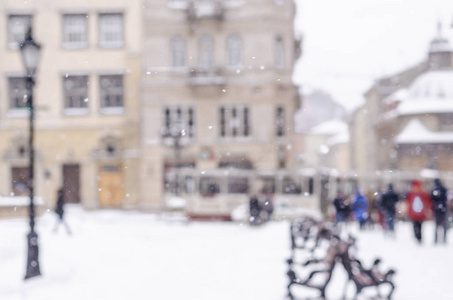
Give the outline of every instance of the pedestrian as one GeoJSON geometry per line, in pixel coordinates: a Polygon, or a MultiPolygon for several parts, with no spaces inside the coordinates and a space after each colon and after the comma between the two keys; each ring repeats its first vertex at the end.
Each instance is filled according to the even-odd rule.
{"type": "Polygon", "coordinates": [[[64,218],[64,204],[65,204],[63,188],[60,188],[57,193],[57,200],[55,209],[55,213],[56,213],[58,218],[57,221],[56,225],[53,232],[57,232],[57,230],[60,224],[63,224],[68,234],[71,234],[71,231],[67,223],[64,218]]]}
{"type": "Polygon", "coordinates": [[[396,205],[399,200],[399,195],[395,192],[393,188],[393,184],[390,183],[386,192],[383,193],[380,200],[380,207],[383,212],[385,220],[385,224],[386,224],[385,230],[389,233],[393,235],[394,233],[394,227],[396,212],[396,205]]]}
{"type": "Polygon", "coordinates": [[[256,193],[253,193],[250,197],[249,202],[250,220],[250,224],[253,225],[259,225],[260,219],[261,210],[261,206],[260,204],[257,196],[256,193]]]}
{"type": "Polygon", "coordinates": [[[271,220],[274,209],[273,201],[271,193],[265,190],[262,191],[263,198],[263,202],[262,209],[265,221],[269,221],[271,220]]]}
{"type": "Polygon", "coordinates": [[[376,201],[375,193],[373,193],[371,189],[367,189],[366,193],[365,191],[365,196],[366,196],[369,202],[368,209],[368,218],[367,223],[369,228],[374,228],[376,223],[376,218],[378,203],[377,199],[376,201]]]}
{"type": "Polygon", "coordinates": [[[361,231],[363,229],[365,225],[368,218],[368,201],[367,197],[363,195],[360,191],[358,187],[357,187],[355,192],[355,196],[354,200],[352,204],[352,208],[355,219],[359,222],[361,231]]]}
{"type": "Polygon", "coordinates": [[[414,235],[420,245],[422,242],[422,225],[424,221],[428,218],[431,212],[431,208],[432,204],[429,196],[423,189],[422,182],[418,180],[414,180],[411,184],[411,188],[410,192],[406,195],[407,207],[407,214],[409,218],[413,223],[414,235]]]}
{"type": "Polygon", "coordinates": [[[333,202],[335,209],[335,226],[336,226],[340,223],[345,221],[348,209],[346,204],[345,199],[341,191],[338,191],[336,197],[335,197],[333,202]]]}
{"type": "Polygon", "coordinates": [[[447,231],[448,227],[447,198],[447,189],[443,185],[440,179],[436,178],[434,181],[434,187],[431,193],[431,199],[433,207],[435,220],[435,243],[437,244],[438,240],[438,236],[439,228],[443,235],[443,243],[446,244],[447,231]]]}

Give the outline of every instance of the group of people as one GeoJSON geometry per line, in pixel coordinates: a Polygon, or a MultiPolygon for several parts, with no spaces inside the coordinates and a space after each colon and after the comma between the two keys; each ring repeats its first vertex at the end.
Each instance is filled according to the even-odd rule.
{"type": "Polygon", "coordinates": [[[251,225],[258,225],[268,221],[271,219],[274,208],[272,198],[270,193],[263,192],[259,194],[253,194],[250,198],[249,202],[250,222],[251,225]]]}
{"type": "Polygon", "coordinates": [[[336,212],[335,219],[335,224],[338,225],[339,223],[348,221],[352,216],[358,221],[360,225],[360,229],[363,229],[365,225],[369,219],[370,214],[368,213],[369,207],[369,201],[367,197],[361,193],[358,187],[356,186],[355,195],[352,202],[339,191],[333,202],[336,212]]]}
{"type": "Polygon", "coordinates": [[[349,220],[352,216],[360,223],[360,229],[362,229],[368,224],[380,223],[386,231],[388,233],[393,235],[398,202],[405,201],[406,213],[407,218],[412,222],[415,238],[420,244],[422,241],[422,228],[423,222],[434,216],[435,224],[435,231],[434,242],[437,244],[442,239],[443,244],[447,242],[448,219],[448,203],[447,190],[440,179],[435,179],[433,188],[430,193],[425,192],[422,181],[416,180],[411,182],[410,191],[403,197],[395,191],[392,184],[389,184],[387,189],[378,199],[374,199],[373,195],[368,197],[360,192],[360,188],[356,188],[354,197],[350,200],[343,196],[339,191],[333,202],[336,211],[335,220],[336,225],[349,220]]]}

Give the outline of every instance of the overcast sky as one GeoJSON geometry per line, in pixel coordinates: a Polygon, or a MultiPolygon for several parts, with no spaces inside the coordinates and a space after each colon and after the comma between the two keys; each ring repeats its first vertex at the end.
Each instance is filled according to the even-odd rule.
{"type": "MultiPolygon", "coordinates": [[[[438,21],[442,21],[444,35],[452,36],[453,30],[453,0],[296,0],[298,10],[295,24],[296,31],[304,34],[303,54],[296,66],[294,78],[305,90],[315,87],[319,87],[331,93],[336,100],[344,105],[350,110],[357,106],[363,99],[363,94],[372,83],[374,79],[396,72],[419,62],[426,58],[429,43],[436,34],[438,21]]],[[[451,37],[449,42],[453,44],[451,37]]]]}

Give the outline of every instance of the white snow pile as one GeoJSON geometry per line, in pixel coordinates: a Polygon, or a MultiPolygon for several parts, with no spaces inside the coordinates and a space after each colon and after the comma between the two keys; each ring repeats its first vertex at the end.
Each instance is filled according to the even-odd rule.
{"type": "MultiPolygon", "coordinates": [[[[6,197],[0,196],[0,207],[17,207],[28,206],[30,203],[30,198],[27,196],[16,196],[6,197]]],[[[44,201],[42,197],[34,197],[34,204],[38,206],[44,205],[44,201]]]]}
{"type": "MultiPolygon", "coordinates": [[[[78,300],[82,299],[137,300],[153,299],[166,300],[192,299],[201,300],[252,300],[270,300],[285,299],[287,282],[285,260],[290,255],[289,226],[288,222],[272,222],[260,227],[250,227],[246,224],[205,222],[173,222],[162,220],[159,216],[130,212],[108,210],[85,212],[77,207],[69,207],[65,216],[74,234],[68,236],[62,227],[58,233],[52,233],[57,219],[50,211],[36,221],[39,236],[41,276],[23,282],[25,272],[27,219],[0,219],[0,300],[78,300]]],[[[367,267],[376,256],[382,257],[384,270],[393,266],[397,271],[395,279],[397,286],[394,296],[395,300],[453,300],[451,285],[453,270],[452,244],[433,246],[433,223],[424,224],[424,244],[420,246],[415,243],[409,223],[398,223],[396,239],[386,238],[378,229],[358,233],[355,224],[349,228],[358,238],[358,256],[367,267]]],[[[327,293],[329,299],[336,300],[341,298],[346,276],[341,266],[337,266],[327,293]]],[[[293,287],[293,294],[305,298],[316,293],[303,287],[293,287]]],[[[453,236],[450,231],[449,239],[453,242],[453,236]]]]}

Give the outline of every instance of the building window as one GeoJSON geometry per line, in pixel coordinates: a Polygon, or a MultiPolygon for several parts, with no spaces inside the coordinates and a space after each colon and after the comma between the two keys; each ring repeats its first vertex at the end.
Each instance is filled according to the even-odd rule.
{"type": "Polygon", "coordinates": [[[448,113],[437,114],[438,118],[439,130],[442,131],[453,131],[453,114],[449,113],[448,113]]]}
{"type": "Polygon", "coordinates": [[[184,38],[178,36],[172,38],[171,43],[172,66],[173,67],[184,67],[185,65],[186,51],[185,47],[185,42],[184,38]]]}
{"type": "Polygon", "coordinates": [[[63,79],[64,98],[65,108],[88,108],[88,76],[65,76],[63,79]]]}
{"type": "Polygon", "coordinates": [[[295,181],[293,178],[289,177],[284,177],[282,180],[282,193],[285,194],[301,194],[302,191],[300,183],[295,181]]]}
{"type": "Polygon", "coordinates": [[[220,107],[220,137],[246,137],[250,136],[250,124],[249,107],[242,105],[237,105],[233,106],[224,106],[220,107]]]}
{"type": "Polygon", "coordinates": [[[277,107],[276,116],[276,134],[278,137],[282,137],[285,136],[285,113],[284,108],[283,106],[279,106],[277,107]]]}
{"type": "Polygon", "coordinates": [[[124,28],[123,15],[118,13],[114,14],[99,14],[99,47],[112,48],[122,47],[124,44],[124,28]]]}
{"type": "Polygon", "coordinates": [[[212,37],[206,35],[202,37],[201,36],[199,43],[199,64],[200,68],[205,69],[211,69],[214,65],[214,42],[212,37]]]}
{"type": "Polygon", "coordinates": [[[87,14],[67,14],[63,16],[63,46],[66,48],[83,48],[87,47],[87,14]]]}
{"type": "Polygon", "coordinates": [[[287,151],[285,146],[279,146],[277,153],[278,164],[278,168],[283,169],[281,168],[286,168],[287,158],[287,151]]]}
{"type": "Polygon", "coordinates": [[[10,15],[8,18],[8,47],[12,49],[18,49],[20,45],[25,39],[25,34],[28,29],[32,24],[32,15],[10,15]]]}
{"type": "Polygon", "coordinates": [[[100,90],[101,106],[102,108],[117,107],[123,107],[123,93],[124,95],[123,86],[123,75],[104,75],[100,77],[100,90]]]}
{"type": "Polygon", "coordinates": [[[166,107],[164,110],[164,122],[163,127],[162,136],[169,136],[173,135],[175,130],[181,133],[182,137],[191,138],[195,137],[195,122],[194,109],[191,107],[181,107],[177,106],[175,107],[166,107]]]}
{"type": "Polygon", "coordinates": [[[28,92],[26,84],[26,78],[24,77],[15,77],[7,79],[9,80],[9,95],[10,109],[18,109],[27,108],[28,106],[27,96],[28,92]]]}
{"type": "Polygon", "coordinates": [[[311,195],[314,193],[314,179],[313,177],[309,177],[308,182],[308,194],[311,195]]]}
{"type": "Polygon", "coordinates": [[[240,37],[236,35],[233,35],[228,38],[227,42],[228,64],[229,67],[238,67],[242,66],[242,41],[240,37]]]}
{"type": "Polygon", "coordinates": [[[275,41],[276,60],[276,67],[280,69],[283,69],[285,66],[284,44],[283,38],[280,36],[278,36],[275,41]]]}

